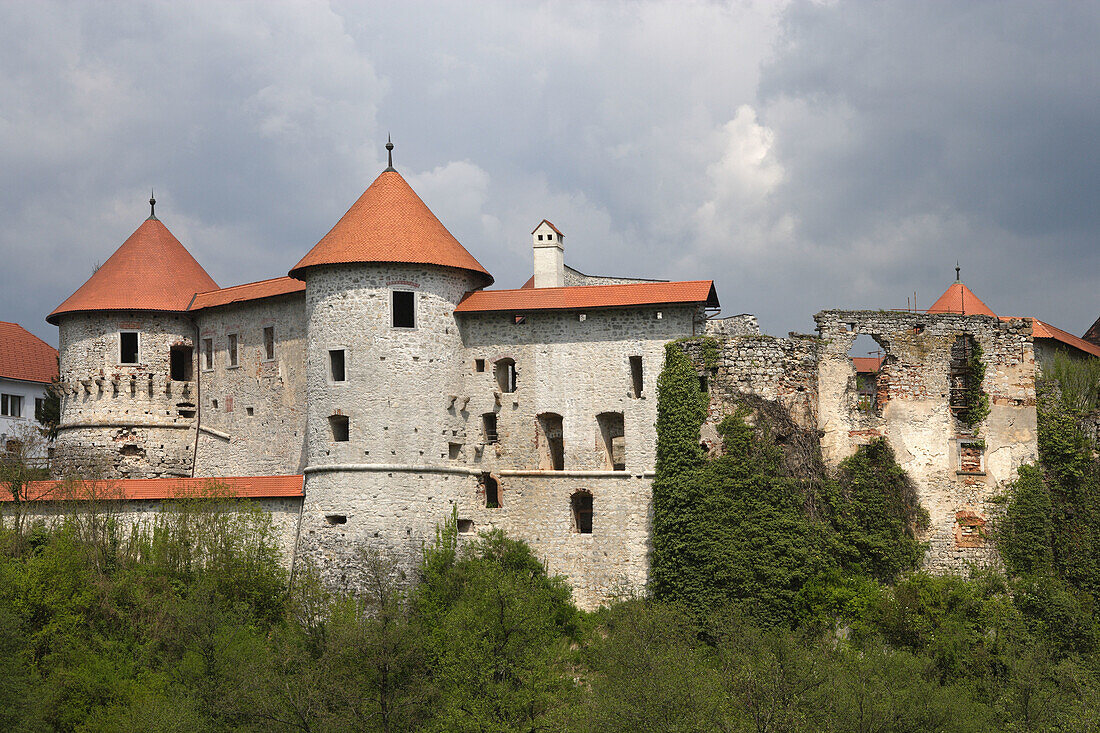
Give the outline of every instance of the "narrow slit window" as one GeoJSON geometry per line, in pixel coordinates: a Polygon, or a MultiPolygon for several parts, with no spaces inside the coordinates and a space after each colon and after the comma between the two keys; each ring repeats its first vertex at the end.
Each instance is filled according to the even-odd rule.
{"type": "Polygon", "coordinates": [[[202,340],[202,347],[204,362],[204,370],[213,370],[213,340],[210,338],[206,338],[202,340]]]}
{"type": "Polygon", "coordinates": [[[484,437],[486,443],[497,443],[499,439],[497,428],[497,416],[495,412],[489,412],[482,415],[482,422],[484,437]]]}
{"type": "Polygon", "coordinates": [[[120,364],[137,364],[139,355],[138,332],[120,332],[120,364]]]}
{"type": "Polygon", "coordinates": [[[238,338],[237,334],[227,334],[227,343],[228,365],[230,367],[238,367],[238,338]]]}
{"type": "Polygon", "coordinates": [[[396,328],[415,328],[415,293],[408,291],[392,291],[392,325],[396,328]]]}
{"type": "Polygon", "coordinates": [[[350,425],[348,416],[336,414],[329,417],[329,421],[332,434],[332,438],[334,442],[349,442],[350,425]]]}
{"type": "Polygon", "coordinates": [[[480,373],[485,371],[485,359],[475,359],[475,371],[480,373]]]}
{"type": "Polygon", "coordinates": [[[332,382],[341,382],[346,381],[345,356],[345,350],[340,349],[336,350],[329,350],[330,374],[332,382]]]}
{"type": "Polygon", "coordinates": [[[629,356],[629,362],[632,386],[632,397],[639,398],[642,396],[644,386],[643,379],[643,364],[641,356],[629,356]]]}
{"type": "Polygon", "coordinates": [[[273,361],[275,357],[275,353],[274,326],[263,327],[263,338],[265,353],[265,361],[273,361]]]}
{"type": "Polygon", "coordinates": [[[486,508],[499,508],[500,504],[499,482],[489,473],[482,474],[482,481],[485,493],[485,504],[486,508]]]}
{"type": "Polygon", "coordinates": [[[516,391],[517,385],[517,375],[515,363],[511,358],[497,360],[495,367],[496,378],[500,389],[502,393],[512,393],[516,391]]]}
{"type": "Polygon", "coordinates": [[[575,532],[582,534],[591,534],[593,526],[593,498],[590,492],[584,491],[579,491],[571,496],[571,506],[573,517],[574,528],[575,532]]]}

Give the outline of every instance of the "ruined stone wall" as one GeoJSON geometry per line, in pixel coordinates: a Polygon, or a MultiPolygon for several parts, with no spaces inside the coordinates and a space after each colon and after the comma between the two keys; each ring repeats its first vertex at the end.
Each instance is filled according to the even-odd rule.
{"type": "Polygon", "coordinates": [[[111,478],[141,478],[191,475],[195,429],[194,381],[171,381],[169,363],[171,346],[193,347],[194,328],[186,315],[155,312],[91,312],[67,314],[60,318],[59,333],[62,398],[60,428],[54,451],[54,471],[60,473],[71,471],[111,478]],[[120,364],[120,332],[138,331],[139,354],[137,364],[120,364]]]}
{"type": "Polygon", "coordinates": [[[831,468],[875,437],[884,437],[891,446],[899,463],[918,485],[921,501],[931,517],[925,566],[938,571],[961,570],[968,562],[992,562],[996,557],[982,532],[994,509],[990,501],[1015,477],[1018,466],[1037,460],[1035,361],[1029,320],[1002,321],[991,317],[875,311],[826,311],[815,316],[821,338],[792,336],[789,340],[758,336],[717,339],[717,351],[698,339],[684,345],[708,383],[711,410],[701,438],[713,444],[717,439],[714,426],[737,405],[737,395],[752,394],[783,405],[797,425],[820,432],[823,457],[831,468]],[[986,370],[982,386],[989,397],[990,413],[974,430],[962,424],[951,411],[949,377],[952,346],[959,335],[969,335],[981,346],[986,370]],[[849,354],[857,335],[870,335],[883,347],[885,358],[876,379],[874,401],[860,399],[855,368],[849,354]]]}
{"type": "Polygon", "coordinates": [[[212,368],[206,369],[205,355],[199,354],[200,429],[196,468],[196,476],[288,475],[301,473],[305,463],[306,398],[305,393],[305,361],[306,339],[304,294],[298,293],[206,309],[196,314],[201,349],[203,340],[210,339],[214,348],[212,368]],[[226,346],[228,334],[237,335],[237,367],[230,366],[226,346]],[[268,359],[263,335],[266,327],[274,328],[274,358],[268,359]]]}
{"type": "Polygon", "coordinates": [[[471,521],[472,532],[492,526],[530,543],[551,571],[569,577],[577,601],[583,608],[593,608],[629,590],[641,592],[647,579],[652,471],[655,459],[656,381],[663,365],[665,343],[704,328],[694,307],[579,310],[528,313],[519,324],[512,313],[460,314],[460,323],[464,346],[462,387],[449,395],[450,465],[491,475],[499,484],[500,508],[486,508],[483,483],[465,488],[457,504],[460,518],[471,521]],[[538,416],[550,413],[561,417],[564,471],[549,470],[547,440],[538,416]],[[597,417],[605,413],[622,414],[622,471],[610,470],[607,438],[597,417]],[[577,531],[571,498],[580,492],[592,495],[593,525],[591,534],[577,531]],[[506,360],[514,361],[517,375],[515,392],[503,390],[495,368],[506,360]],[[490,442],[483,429],[482,414],[496,415],[498,442],[490,442]],[[642,392],[636,395],[630,357],[641,358],[642,392]]]}
{"type": "Polygon", "coordinates": [[[564,286],[586,286],[620,284],[631,284],[643,282],[665,282],[660,280],[655,280],[640,278],[626,278],[609,276],[587,275],[565,265],[564,268],[564,286]]]}
{"type": "Polygon", "coordinates": [[[751,314],[741,314],[722,318],[709,319],[706,324],[706,334],[717,337],[730,337],[760,335],[759,325],[755,315],[751,314]]]}

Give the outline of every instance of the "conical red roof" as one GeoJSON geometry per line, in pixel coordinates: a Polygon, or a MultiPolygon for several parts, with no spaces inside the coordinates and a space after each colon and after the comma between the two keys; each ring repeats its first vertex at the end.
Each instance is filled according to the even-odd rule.
{"type": "Polygon", "coordinates": [[[60,315],[73,312],[107,310],[126,310],[185,311],[195,293],[217,289],[218,285],[158,218],[149,217],[80,288],[53,311],[45,320],[56,325],[60,315]]]}
{"type": "Polygon", "coordinates": [[[485,286],[493,282],[492,276],[453,236],[429,209],[398,172],[388,169],[380,175],[327,234],[290,271],[290,277],[301,278],[301,271],[308,267],[328,264],[382,262],[438,265],[471,271],[479,275],[485,286]]]}
{"type": "Polygon", "coordinates": [[[984,315],[997,317],[995,313],[975,295],[961,282],[955,281],[928,310],[929,313],[952,313],[968,315],[984,315]]]}

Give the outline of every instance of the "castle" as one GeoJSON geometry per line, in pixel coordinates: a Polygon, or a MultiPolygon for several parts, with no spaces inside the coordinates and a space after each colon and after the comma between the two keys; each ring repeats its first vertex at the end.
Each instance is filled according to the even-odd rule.
{"type": "Polygon", "coordinates": [[[797,423],[819,432],[826,461],[833,466],[873,436],[884,435],[917,483],[932,517],[930,566],[949,567],[987,552],[980,533],[992,494],[1036,455],[1033,321],[949,308],[931,312],[826,311],[817,315],[819,334],[779,339],[760,335],[753,316],[716,319],[719,300],[711,280],[675,282],[587,276],[563,264],[564,235],[545,219],[532,232],[534,275],[521,289],[490,289],[494,278],[446,229],[390,163],[333,228],[283,277],[221,289],[153,213],[92,276],[46,318],[59,328],[62,413],[53,462],[58,471],[94,469],[126,486],[133,512],[155,508],[160,484],[219,476],[273,512],[288,556],[313,562],[330,584],[346,584],[363,548],[377,547],[410,566],[439,523],[456,513],[460,537],[493,527],[527,541],[554,572],[568,576],[580,606],[593,607],[619,593],[638,591],[646,584],[655,453],[656,385],[666,342],[683,339],[711,396],[711,414],[700,439],[713,446],[713,425],[741,393],[752,393],[781,404],[797,423]],[[991,409],[979,436],[957,420],[958,363],[980,345],[991,409]],[[872,334],[886,353],[872,368],[862,368],[847,355],[857,333],[872,334]],[[701,337],[716,338],[718,359],[701,357],[701,337]]]}

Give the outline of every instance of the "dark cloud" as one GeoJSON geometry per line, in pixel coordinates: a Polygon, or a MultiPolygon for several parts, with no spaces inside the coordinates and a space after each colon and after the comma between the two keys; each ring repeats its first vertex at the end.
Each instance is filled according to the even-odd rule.
{"type": "Polygon", "coordinates": [[[566,231],[567,261],[583,271],[678,278],[714,277],[727,312],[757,312],[768,331],[807,330],[822,307],[901,307],[915,289],[923,306],[947,286],[957,256],[971,285],[996,310],[1036,315],[1081,333],[1100,311],[1095,292],[1098,170],[1097,15],[1092,4],[744,3],[403,3],[391,5],[263,3],[40,4],[0,7],[0,243],[7,265],[0,280],[0,319],[17,320],[52,341],[54,330],[41,320],[141,223],[149,186],[157,186],[160,216],[222,285],[282,274],[323,235],[382,168],[386,132],[395,134],[397,166],[455,235],[507,286],[519,285],[530,273],[529,231],[544,216],[566,231]]]}

